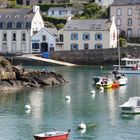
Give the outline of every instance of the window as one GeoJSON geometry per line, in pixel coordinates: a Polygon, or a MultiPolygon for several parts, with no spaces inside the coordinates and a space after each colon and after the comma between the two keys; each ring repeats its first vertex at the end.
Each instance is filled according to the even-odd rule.
{"type": "Polygon", "coordinates": [[[95,40],[102,40],[102,34],[100,33],[96,33],[95,36],[95,40]]]}
{"type": "Polygon", "coordinates": [[[89,49],[89,44],[87,43],[84,44],[84,48],[85,50],[89,49]]]}
{"type": "Polygon", "coordinates": [[[3,41],[7,41],[7,33],[4,32],[3,35],[2,39],[3,41]]]}
{"type": "Polygon", "coordinates": [[[132,29],[128,28],[130,29],[127,29],[127,35],[128,37],[132,37],[132,29]]]}
{"type": "Polygon", "coordinates": [[[95,44],[95,49],[102,49],[102,44],[95,44]]]}
{"type": "Polygon", "coordinates": [[[128,16],[132,16],[133,12],[133,11],[130,7],[128,10],[128,14],[127,12],[128,16]]]}
{"type": "Polygon", "coordinates": [[[116,25],[119,26],[121,25],[121,19],[117,19],[116,21],[116,25]]]}
{"type": "Polygon", "coordinates": [[[72,33],[71,36],[71,40],[78,40],[78,34],[76,33],[72,33]]]}
{"type": "Polygon", "coordinates": [[[13,33],[12,36],[12,41],[16,41],[16,33],[13,33]]]}
{"type": "Polygon", "coordinates": [[[63,42],[63,34],[60,34],[60,42],[63,42]]]}
{"type": "Polygon", "coordinates": [[[7,24],[7,28],[10,29],[12,28],[12,22],[8,22],[7,24]]]}
{"type": "Polygon", "coordinates": [[[116,14],[117,16],[121,16],[122,15],[122,11],[119,7],[116,12],[118,12],[116,14]]]}
{"type": "Polygon", "coordinates": [[[46,35],[43,35],[42,37],[42,41],[46,41],[46,35]]]}
{"type": "Polygon", "coordinates": [[[132,26],[132,18],[128,18],[128,24],[127,22],[128,26],[132,26]]]}
{"type": "Polygon", "coordinates": [[[88,33],[84,33],[83,36],[83,40],[89,40],[90,38],[90,34],[88,33]]]}
{"type": "Polygon", "coordinates": [[[59,11],[59,15],[63,14],[61,13],[63,12],[59,11]]]}
{"type": "Polygon", "coordinates": [[[140,37],[140,27],[138,30],[138,37],[140,37]]]}
{"type": "Polygon", "coordinates": [[[74,44],[76,43],[72,44],[71,45],[71,50],[78,50],[78,44],[74,44]]]}
{"type": "Polygon", "coordinates": [[[22,38],[21,39],[22,41],[26,41],[26,34],[24,33],[22,33],[22,38]]]}
{"type": "Polygon", "coordinates": [[[39,49],[39,43],[32,43],[32,50],[34,50],[34,51],[39,49]]]}
{"type": "Polygon", "coordinates": [[[54,15],[54,11],[52,11],[52,15],[54,15]]]}
{"type": "Polygon", "coordinates": [[[3,22],[3,27],[6,28],[7,28],[7,22],[3,22]]]}
{"type": "Polygon", "coordinates": [[[26,0],[26,5],[30,5],[30,0],[26,0]]]}
{"type": "Polygon", "coordinates": [[[17,22],[16,27],[17,28],[21,28],[21,22],[17,22]]]}
{"type": "Polygon", "coordinates": [[[41,4],[42,4],[42,0],[38,0],[38,3],[41,4]]]}
{"type": "Polygon", "coordinates": [[[0,28],[3,28],[3,22],[0,22],[0,28]]]}
{"type": "Polygon", "coordinates": [[[31,22],[26,22],[26,28],[31,28],[31,22]]]}

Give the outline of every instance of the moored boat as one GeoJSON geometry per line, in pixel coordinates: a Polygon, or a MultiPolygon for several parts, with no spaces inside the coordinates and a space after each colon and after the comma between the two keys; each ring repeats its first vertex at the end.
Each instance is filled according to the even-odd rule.
{"type": "Polygon", "coordinates": [[[122,113],[131,114],[135,114],[140,113],[140,97],[130,97],[128,101],[123,104],[119,106],[121,110],[122,113]]]}
{"type": "MultiPolygon", "coordinates": [[[[126,64],[122,66],[120,66],[120,68],[118,70],[118,72],[125,74],[140,74],[140,59],[132,58],[123,58],[120,60],[126,64]]],[[[113,66],[118,68],[119,66],[115,65],[113,66]]]]}
{"type": "Polygon", "coordinates": [[[68,140],[69,138],[69,134],[70,130],[68,130],[68,132],[59,131],[45,132],[37,134],[34,134],[34,136],[35,140],[68,140]]]}

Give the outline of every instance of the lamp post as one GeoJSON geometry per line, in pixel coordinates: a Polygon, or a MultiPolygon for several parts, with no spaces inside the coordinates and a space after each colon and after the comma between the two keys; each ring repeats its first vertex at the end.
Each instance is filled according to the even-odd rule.
{"type": "MultiPolygon", "coordinates": [[[[120,70],[120,49],[119,36],[119,31],[117,34],[117,42],[118,54],[118,65],[119,65],[118,69],[120,70]]],[[[118,30],[117,29],[117,31],[118,31],[118,30]]]]}

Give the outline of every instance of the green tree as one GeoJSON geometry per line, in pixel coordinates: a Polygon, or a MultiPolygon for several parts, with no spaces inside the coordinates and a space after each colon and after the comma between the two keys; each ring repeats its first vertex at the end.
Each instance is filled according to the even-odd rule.
{"type": "Polygon", "coordinates": [[[101,9],[99,5],[93,2],[91,3],[89,3],[89,4],[85,6],[84,13],[81,15],[83,15],[87,18],[94,18],[95,16],[101,9]]]}

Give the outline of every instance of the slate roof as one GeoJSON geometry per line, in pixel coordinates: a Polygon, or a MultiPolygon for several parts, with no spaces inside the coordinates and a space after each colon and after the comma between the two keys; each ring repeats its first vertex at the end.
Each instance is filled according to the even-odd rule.
{"type": "Polygon", "coordinates": [[[108,20],[110,19],[96,19],[94,20],[71,20],[68,22],[66,24],[64,28],[64,30],[70,30],[68,31],[73,30],[100,30],[98,31],[103,30],[109,30],[111,25],[111,21],[108,20]]]}
{"type": "Polygon", "coordinates": [[[131,5],[129,6],[136,5],[140,5],[140,0],[114,0],[114,2],[110,5],[113,6],[120,6],[131,5]]]}
{"type": "Polygon", "coordinates": [[[33,18],[35,13],[34,14],[32,9],[26,9],[28,8],[24,9],[0,9],[0,21],[3,22],[14,22],[12,21],[16,22],[21,21],[19,22],[26,21],[31,22],[33,18]]]}

